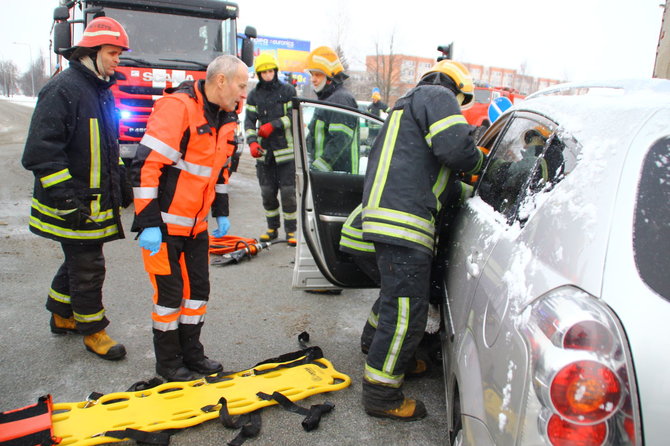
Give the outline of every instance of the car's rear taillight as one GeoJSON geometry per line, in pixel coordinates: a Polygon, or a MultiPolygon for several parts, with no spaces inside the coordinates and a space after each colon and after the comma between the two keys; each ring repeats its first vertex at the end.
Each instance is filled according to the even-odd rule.
{"type": "Polygon", "coordinates": [[[630,353],[624,332],[618,320],[608,307],[590,295],[576,288],[567,286],[553,290],[533,303],[527,318],[520,327],[527,339],[530,352],[534,393],[541,407],[541,414],[538,418],[538,425],[548,444],[556,446],[567,445],[599,446],[612,444],[623,445],[641,444],[641,429],[639,408],[630,353]]]}
{"type": "Polygon", "coordinates": [[[549,420],[547,426],[547,435],[552,445],[559,446],[602,446],[607,438],[608,429],[606,421],[591,425],[575,425],[554,414],[549,420]]]}
{"type": "Polygon", "coordinates": [[[590,424],[603,421],[613,414],[618,407],[621,400],[621,387],[618,379],[613,371],[598,361],[578,361],[569,364],[560,369],[551,382],[550,387],[550,397],[556,411],[563,417],[572,422],[583,424],[590,424]]]}

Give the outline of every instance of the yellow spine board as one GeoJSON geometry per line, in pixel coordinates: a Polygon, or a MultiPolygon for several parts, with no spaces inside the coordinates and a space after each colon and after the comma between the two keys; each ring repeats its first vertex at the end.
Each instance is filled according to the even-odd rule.
{"type": "MultiPolygon", "coordinates": [[[[210,384],[203,379],[182,383],[170,382],[145,391],[112,393],[103,396],[95,402],[60,403],[54,404],[52,418],[55,436],[63,438],[59,446],[82,446],[123,441],[102,435],[106,431],[120,430],[131,428],[150,432],[192,426],[218,417],[220,405],[205,414],[200,408],[209,405],[217,404],[220,397],[226,398],[230,415],[247,413],[277,402],[262,400],[255,395],[260,391],[269,394],[278,391],[294,402],[315,394],[334,391],[348,387],[351,382],[350,377],[335,370],[328,360],[322,358],[310,363],[256,375],[252,369],[228,375],[228,380],[210,384]]],[[[276,367],[276,362],[255,367],[258,371],[276,367]]]]}

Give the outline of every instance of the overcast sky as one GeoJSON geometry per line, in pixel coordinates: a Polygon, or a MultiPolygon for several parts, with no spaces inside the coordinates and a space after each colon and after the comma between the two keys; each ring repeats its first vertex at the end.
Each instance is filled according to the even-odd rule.
{"type": "MultiPolygon", "coordinates": [[[[661,24],[663,0],[409,0],[309,0],[305,1],[255,0],[240,0],[240,31],[247,25],[254,25],[260,35],[308,40],[313,47],[341,43],[353,68],[363,68],[365,55],[375,53],[375,44],[387,51],[392,35],[394,39],[394,52],[427,57],[437,57],[437,45],[454,42],[454,58],[465,62],[520,70],[523,65],[529,75],[565,80],[651,77],[661,24]]],[[[27,68],[31,51],[34,59],[40,51],[47,53],[53,8],[58,5],[58,0],[0,0],[2,15],[0,19],[0,60],[13,59],[22,71],[27,68]]]]}

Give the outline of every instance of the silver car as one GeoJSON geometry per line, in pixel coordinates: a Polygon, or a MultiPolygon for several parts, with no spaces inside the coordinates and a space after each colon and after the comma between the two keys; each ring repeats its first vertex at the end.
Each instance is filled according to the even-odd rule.
{"type": "MultiPolygon", "coordinates": [[[[499,118],[479,142],[491,151],[481,177],[472,179],[474,191],[440,239],[437,263],[444,271],[442,351],[450,442],[455,445],[666,445],[670,440],[670,379],[670,331],[663,327],[670,327],[670,80],[637,81],[559,85],[529,97],[499,118]]],[[[297,159],[300,190],[300,231],[294,278],[294,287],[371,286],[346,256],[337,251],[339,225],[361,198],[362,177],[353,174],[310,172],[308,152],[297,159]]],[[[305,135],[298,131],[295,140],[302,142],[305,135]]],[[[306,104],[296,107],[297,116],[306,104]]]]}

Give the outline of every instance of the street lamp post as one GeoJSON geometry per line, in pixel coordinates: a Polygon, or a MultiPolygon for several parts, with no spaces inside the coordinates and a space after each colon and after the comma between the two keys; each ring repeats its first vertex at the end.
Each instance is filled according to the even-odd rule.
{"type": "Polygon", "coordinates": [[[34,75],[34,71],[32,55],[32,47],[29,43],[21,42],[16,42],[16,41],[12,43],[15,44],[20,45],[24,45],[28,46],[29,50],[29,54],[30,60],[29,68],[31,76],[32,97],[35,97],[35,90],[34,75]]]}

